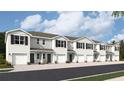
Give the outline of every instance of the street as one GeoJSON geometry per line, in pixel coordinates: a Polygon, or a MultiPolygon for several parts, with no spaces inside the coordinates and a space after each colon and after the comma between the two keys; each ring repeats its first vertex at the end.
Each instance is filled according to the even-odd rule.
{"type": "Polygon", "coordinates": [[[16,72],[0,73],[0,81],[56,81],[68,79],[80,77],[91,75],[104,73],[108,72],[117,71],[124,70],[124,64],[115,64],[113,65],[106,65],[98,66],[84,67],[68,68],[55,69],[49,70],[38,70],[32,71],[16,72]]]}

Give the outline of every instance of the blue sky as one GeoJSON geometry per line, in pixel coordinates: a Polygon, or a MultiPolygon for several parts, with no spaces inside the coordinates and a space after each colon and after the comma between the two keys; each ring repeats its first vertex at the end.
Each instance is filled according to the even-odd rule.
{"type": "Polygon", "coordinates": [[[31,12],[24,11],[26,12],[20,11],[10,11],[2,12],[1,10],[0,15],[0,30],[1,32],[17,28],[21,28],[27,31],[39,31],[43,32],[52,33],[63,35],[80,36],[85,36],[90,38],[93,39],[109,42],[108,41],[116,40],[117,41],[123,39],[124,39],[124,21],[123,17],[121,18],[115,18],[111,16],[112,11],[106,11],[108,12],[102,11],[97,11],[73,12],[64,12],[44,11],[29,11],[31,12]]]}

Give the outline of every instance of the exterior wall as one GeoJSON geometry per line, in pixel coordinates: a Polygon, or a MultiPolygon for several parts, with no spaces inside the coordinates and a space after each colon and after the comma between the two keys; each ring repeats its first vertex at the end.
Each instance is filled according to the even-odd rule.
{"type": "Polygon", "coordinates": [[[68,44],[66,39],[62,37],[59,37],[53,40],[52,41],[52,48],[54,51],[53,58],[53,62],[57,61],[58,63],[64,63],[67,61],[67,44],[68,44]],[[56,47],[56,40],[61,40],[66,41],[66,48],[62,47],[56,47]],[[64,57],[61,61],[62,62],[59,62],[60,60],[58,60],[58,56],[64,56],[64,57]]]}
{"type": "Polygon", "coordinates": [[[89,62],[93,61],[93,49],[86,49],[86,43],[94,44],[92,43],[94,42],[92,42],[86,38],[80,40],[77,42],[85,43],[85,49],[77,49],[76,46],[76,42],[74,42],[74,50],[76,53],[76,57],[75,55],[74,61],[77,62],[78,60],[78,55],[84,55],[84,60],[87,61],[88,60],[88,56],[92,56],[89,61],[89,62]]]}
{"type": "Polygon", "coordinates": [[[34,54],[34,63],[36,64],[40,63],[44,63],[45,59],[47,61],[47,54],[51,54],[51,63],[55,63],[53,61],[53,53],[46,53],[48,52],[45,53],[36,51],[32,51],[30,52],[34,54]],[[37,58],[37,54],[40,54],[40,58],[38,60],[37,58]],[[43,54],[45,54],[46,56],[44,60],[43,58],[43,54]]]}
{"type": "MultiPolygon", "coordinates": [[[[97,51],[99,53],[98,57],[96,61],[106,61],[106,49],[104,50],[100,50],[100,43],[97,44],[95,44],[94,51],[97,51]]],[[[106,45],[102,43],[101,43],[102,45],[106,45]]]]}
{"type": "Polygon", "coordinates": [[[68,40],[67,49],[69,50],[73,50],[74,49],[73,44],[73,42],[69,41],[68,40]]]}
{"type": "Polygon", "coordinates": [[[52,49],[52,40],[39,38],[39,44],[37,44],[37,38],[31,37],[31,43],[30,41],[31,48],[37,48],[48,49],[52,49]],[[43,40],[45,40],[45,44],[43,46],[43,40]]]}
{"type": "MultiPolygon", "coordinates": [[[[12,64],[12,58],[13,54],[18,54],[22,53],[27,54],[27,62],[30,62],[30,36],[24,32],[20,31],[16,31],[14,32],[8,33],[6,40],[6,60],[12,64]],[[28,37],[28,45],[22,45],[18,44],[20,45],[16,44],[11,44],[11,34],[15,35],[26,36],[28,37]]],[[[27,64],[26,62],[25,64],[27,64]]]]}
{"type": "MultiPolygon", "coordinates": [[[[37,38],[31,37],[26,33],[22,31],[16,31],[8,33],[6,40],[6,60],[11,63],[12,63],[12,56],[15,54],[26,54],[27,56],[27,62],[30,62],[30,52],[33,53],[34,53],[34,57],[35,63],[39,63],[39,62],[43,63],[44,59],[43,61],[43,52],[41,51],[35,51],[31,52],[30,48],[36,48],[49,49],[53,49],[55,53],[45,52],[46,56],[47,54],[51,54],[51,59],[52,63],[55,63],[56,60],[58,63],[64,63],[69,60],[69,54],[68,56],[69,52],[66,50],[72,50],[76,53],[72,53],[73,55],[73,62],[75,62],[79,61],[79,56],[82,56],[83,58],[84,63],[85,61],[89,62],[93,62],[94,58],[94,51],[95,49],[98,53],[99,51],[99,55],[97,60],[100,61],[105,61],[106,59],[106,51],[108,51],[114,53],[114,55],[112,57],[112,61],[116,61],[115,60],[119,61],[119,51],[115,51],[115,45],[111,45],[105,50],[100,50],[100,44],[95,44],[93,42],[86,38],[81,39],[77,41],[67,41],[67,39],[63,37],[60,37],[62,36],[56,38],[52,40],[53,39],[49,40],[51,39],[45,39],[39,38],[39,44],[37,44],[37,38]],[[12,44],[11,43],[11,33],[12,35],[27,36],[28,38],[28,45],[12,44]],[[61,40],[66,41],[66,48],[62,47],[56,47],[56,43],[55,41],[57,40],[61,40]],[[77,49],[76,44],[76,42],[85,43],[85,49],[77,49]],[[93,48],[94,49],[86,49],[86,43],[89,43],[94,45],[93,48]],[[41,54],[40,55],[40,59],[37,59],[37,53],[41,54]],[[41,44],[43,43],[43,40],[45,40],[45,45],[41,44]]],[[[26,62],[25,64],[27,64],[26,62]]]]}

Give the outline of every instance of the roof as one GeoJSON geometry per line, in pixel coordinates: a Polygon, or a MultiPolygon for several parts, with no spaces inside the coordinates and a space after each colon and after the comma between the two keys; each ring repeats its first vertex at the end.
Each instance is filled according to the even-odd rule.
{"type": "Polygon", "coordinates": [[[48,51],[53,51],[53,49],[47,49],[41,48],[43,49],[39,48],[29,48],[32,50],[37,50],[48,51]]]}
{"type": "Polygon", "coordinates": [[[93,40],[95,43],[101,43],[101,41],[93,40]]]}
{"type": "Polygon", "coordinates": [[[33,32],[29,32],[32,36],[36,36],[45,37],[52,38],[57,36],[59,35],[47,33],[42,32],[38,32],[32,31],[33,32]]]}
{"type": "Polygon", "coordinates": [[[75,40],[79,38],[80,37],[76,37],[66,36],[64,36],[70,40],[75,40]]]}

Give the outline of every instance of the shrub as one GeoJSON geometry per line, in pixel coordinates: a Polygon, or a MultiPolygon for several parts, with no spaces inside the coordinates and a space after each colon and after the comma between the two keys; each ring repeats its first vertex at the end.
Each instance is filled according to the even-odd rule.
{"type": "Polygon", "coordinates": [[[79,63],[77,60],[76,63],[79,63]]]}
{"type": "Polygon", "coordinates": [[[0,64],[5,64],[6,62],[6,60],[5,60],[3,55],[1,53],[0,55],[0,64]]]}
{"type": "Polygon", "coordinates": [[[58,64],[58,61],[55,61],[55,64],[58,64]]]}
{"type": "Polygon", "coordinates": [[[70,61],[66,61],[66,63],[70,63],[70,61]]]}
{"type": "Polygon", "coordinates": [[[28,62],[27,64],[30,65],[32,63],[28,62]]]}
{"type": "Polygon", "coordinates": [[[41,64],[41,62],[37,63],[40,64],[41,64]]]}
{"type": "Polygon", "coordinates": [[[0,64],[0,68],[12,68],[13,67],[10,63],[5,60],[5,63],[4,64],[0,64]]]}

